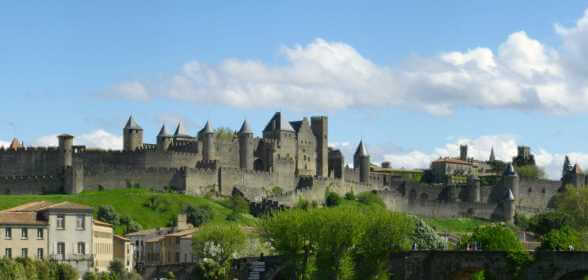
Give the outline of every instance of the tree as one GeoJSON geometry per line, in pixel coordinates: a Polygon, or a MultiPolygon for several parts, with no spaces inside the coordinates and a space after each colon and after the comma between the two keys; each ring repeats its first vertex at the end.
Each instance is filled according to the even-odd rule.
{"type": "Polygon", "coordinates": [[[100,220],[113,225],[117,225],[120,224],[120,216],[111,205],[102,205],[104,206],[99,206],[97,213],[97,218],[100,220]]]}
{"type": "Polygon", "coordinates": [[[476,228],[472,234],[462,239],[458,245],[458,247],[464,249],[469,245],[476,245],[481,249],[487,251],[515,251],[520,252],[524,250],[523,246],[514,232],[509,228],[501,224],[490,224],[488,225],[482,225],[476,228]]]}
{"type": "Polygon", "coordinates": [[[325,205],[328,207],[334,207],[340,205],[342,201],[341,197],[336,193],[334,192],[327,192],[325,198],[325,205]]]}
{"type": "Polygon", "coordinates": [[[235,131],[232,130],[232,129],[225,127],[218,127],[220,128],[216,128],[214,131],[215,134],[217,139],[222,140],[233,140],[236,135],[235,131]]]}
{"type": "Polygon", "coordinates": [[[205,279],[226,279],[230,271],[230,263],[234,255],[245,245],[246,239],[245,235],[238,226],[229,224],[219,225],[206,225],[193,235],[193,253],[198,259],[198,265],[205,279]]]}
{"type": "Polygon", "coordinates": [[[562,171],[562,177],[565,177],[572,169],[573,168],[567,155],[566,154],[564,161],[562,171]]]}
{"type": "Polygon", "coordinates": [[[545,179],[546,177],[545,171],[541,168],[535,165],[523,165],[521,166],[515,166],[515,170],[519,176],[520,178],[529,179],[545,179]]]}
{"type": "Polygon", "coordinates": [[[78,280],[79,278],[79,272],[69,264],[63,264],[59,263],[61,264],[57,264],[57,268],[59,280],[78,280]]]}
{"type": "Polygon", "coordinates": [[[421,219],[415,217],[415,226],[414,230],[411,235],[411,242],[416,245],[418,249],[441,249],[445,247],[445,241],[437,234],[433,228],[432,228],[421,219]]]}
{"type": "Polygon", "coordinates": [[[344,199],[351,201],[354,201],[356,199],[355,195],[353,191],[351,191],[346,193],[345,192],[344,199]]]}
{"type": "Polygon", "coordinates": [[[209,221],[213,219],[213,212],[209,205],[195,207],[191,205],[189,205],[185,207],[184,212],[186,213],[187,217],[187,221],[196,227],[198,227],[209,222],[209,221]]]}
{"type": "Polygon", "coordinates": [[[554,229],[549,232],[543,236],[542,240],[541,245],[537,250],[550,251],[557,251],[568,250],[570,245],[575,249],[586,249],[582,242],[580,233],[574,230],[570,226],[565,226],[559,229],[554,229]]]}
{"type": "Polygon", "coordinates": [[[27,280],[25,273],[24,268],[21,264],[11,259],[7,258],[0,258],[0,279],[13,280],[27,280]]]}
{"type": "Polygon", "coordinates": [[[542,213],[534,216],[530,219],[528,227],[529,230],[540,235],[546,234],[553,230],[558,230],[572,222],[571,216],[561,211],[554,211],[552,212],[542,213]]]}
{"type": "Polygon", "coordinates": [[[588,188],[566,187],[566,191],[562,194],[556,197],[556,207],[558,211],[569,216],[569,221],[574,227],[588,228],[588,188]]]}
{"type": "Polygon", "coordinates": [[[110,263],[108,268],[111,274],[117,279],[119,279],[125,276],[126,276],[126,271],[124,263],[119,259],[114,258],[110,263]]]}

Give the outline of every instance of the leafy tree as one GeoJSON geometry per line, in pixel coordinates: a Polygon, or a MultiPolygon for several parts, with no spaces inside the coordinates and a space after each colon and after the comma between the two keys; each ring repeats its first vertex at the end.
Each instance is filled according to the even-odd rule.
{"type": "Polygon", "coordinates": [[[108,269],[114,278],[120,279],[121,278],[125,276],[126,276],[126,271],[124,263],[119,259],[115,258],[110,263],[108,269]]]}
{"type": "Polygon", "coordinates": [[[83,275],[82,279],[85,280],[99,280],[99,276],[94,272],[87,272],[83,275]]]}
{"type": "Polygon", "coordinates": [[[567,214],[558,210],[553,212],[542,213],[532,217],[529,222],[528,229],[533,232],[542,235],[546,234],[551,231],[560,229],[566,225],[570,224],[572,222],[572,218],[567,214]]]}
{"type": "Polygon", "coordinates": [[[11,259],[7,258],[0,258],[0,279],[13,280],[27,280],[26,277],[25,273],[24,268],[21,264],[11,259]]]}
{"type": "Polygon", "coordinates": [[[223,225],[206,225],[193,235],[193,253],[198,259],[198,265],[204,279],[226,279],[230,271],[230,263],[233,257],[240,249],[244,247],[246,241],[246,237],[239,227],[231,224],[223,225]]]}
{"type": "Polygon", "coordinates": [[[325,198],[325,205],[328,207],[334,207],[340,205],[342,201],[341,197],[336,193],[334,192],[327,192],[325,198]]]}
{"type": "Polygon", "coordinates": [[[411,243],[416,244],[418,249],[440,249],[444,248],[445,242],[436,232],[436,231],[427,224],[421,219],[415,217],[415,225],[414,230],[411,235],[411,243]]]}
{"type": "Polygon", "coordinates": [[[222,140],[233,140],[236,136],[236,132],[233,130],[229,128],[225,127],[219,127],[213,130],[217,139],[222,140]]]}
{"type": "Polygon", "coordinates": [[[487,251],[515,251],[520,252],[524,250],[522,243],[519,240],[517,236],[511,229],[504,225],[500,224],[489,224],[487,225],[482,225],[476,228],[472,234],[462,239],[458,245],[459,248],[465,249],[470,244],[477,244],[480,249],[487,251]]]}
{"type": "Polygon", "coordinates": [[[535,165],[524,165],[520,166],[515,166],[515,170],[520,177],[526,179],[545,179],[546,177],[545,171],[541,168],[535,165]]]}
{"type": "Polygon", "coordinates": [[[249,203],[243,196],[239,195],[232,195],[230,199],[229,204],[229,208],[238,213],[248,213],[249,211],[249,203]]]}
{"type": "Polygon", "coordinates": [[[117,225],[120,224],[120,216],[111,205],[102,205],[104,206],[99,206],[97,213],[97,218],[100,220],[113,225],[117,225]]]}
{"type": "Polygon", "coordinates": [[[584,228],[588,228],[588,188],[567,187],[565,192],[556,198],[556,207],[558,211],[564,214],[569,216],[569,222],[574,226],[584,228]]]}
{"type": "Polygon", "coordinates": [[[57,265],[58,279],[63,280],[77,280],[81,277],[79,277],[79,272],[69,264],[61,264],[61,263],[57,265]]]}
{"type": "Polygon", "coordinates": [[[344,198],[344,199],[348,200],[353,201],[356,199],[355,195],[353,191],[352,191],[345,193],[344,198]]]}
{"type": "Polygon", "coordinates": [[[357,195],[357,200],[361,203],[367,205],[371,205],[384,207],[385,208],[386,206],[383,200],[377,193],[371,192],[363,192],[357,195]]]}
{"type": "Polygon", "coordinates": [[[186,213],[188,222],[197,227],[207,223],[213,219],[213,212],[209,205],[195,207],[191,205],[189,205],[185,207],[184,212],[186,213]]]}
{"type": "Polygon", "coordinates": [[[541,245],[537,250],[550,251],[557,251],[568,250],[570,245],[575,249],[585,249],[582,242],[580,233],[574,230],[570,226],[565,226],[559,229],[554,229],[550,231],[550,232],[543,236],[541,245]]]}

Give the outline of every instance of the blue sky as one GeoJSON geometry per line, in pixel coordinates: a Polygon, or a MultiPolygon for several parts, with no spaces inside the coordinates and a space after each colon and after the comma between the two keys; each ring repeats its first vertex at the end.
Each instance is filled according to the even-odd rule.
{"type": "Polygon", "coordinates": [[[587,4],[582,1],[566,1],[565,6],[553,1],[444,1],[387,1],[363,3],[353,1],[245,1],[220,4],[195,1],[104,1],[97,3],[65,1],[58,4],[39,1],[26,3],[4,3],[0,11],[0,91],[3,108],[0,112],[0,144],[17,137],[30,145],[52,145],[56,134],[66,132],[78,136],[78,143],[111,148],[119,145],[122,126],[131,112],[146,130],[146,141],[152,143],[162,121],[172,130],[178,120],[183,120],[194,135],[207,118],[215,125],[237,129],[245,117],[258,133],[275,111],[283,111],[292,120],[311,115],[326,114],[330,117],[330,142],[348,153],[363,137],[376,161],[389,160],[397,167],[425,167],[432,158],[456,154],[458,144],[469,143],[474,157],[486,157],[490,147],[496,147],[498,158],[508,159],[519,144],[530,145],[552,177],[556,177],[563,154],[570,153],[573,161],[588,164],[586,113],[588,102],[588,68],[588,27],[587,4]]]}

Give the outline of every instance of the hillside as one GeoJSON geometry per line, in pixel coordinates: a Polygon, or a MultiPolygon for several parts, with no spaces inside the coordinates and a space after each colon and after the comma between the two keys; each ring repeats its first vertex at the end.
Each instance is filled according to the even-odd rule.
{"type": "MultiPolygon", "coordinates": [[[[210,199],[174,193],[153,192],[147,189],[135,188],[127,189],[116,189],[100,191],[84,192],[79,194],[67,195],[0,195],[0,210],[9,208],[29,202],[42,200],[55,202],[68,201],[92,206],[95,210],[102,205],[111,205],[121,215],[127,215],[139,223],[145,228],[165,227],[186,205],[199,206],[208,205],[213,211],[213,218],[212,223],[225,223],[227,215],[231,214],[231,209],[227,208],[227,203],[210,199]],[[152,197],[156,197],[161,201],[164,206],[156,209],[153,209],[145,206],[147,201],[152,197]]],[[[254,224],[256,219],[249,215],[242,215],[237,222],[241,224],[250,225],[254,224]]],[[[121,229],[116,229],[119,234],[121,229]]]]}

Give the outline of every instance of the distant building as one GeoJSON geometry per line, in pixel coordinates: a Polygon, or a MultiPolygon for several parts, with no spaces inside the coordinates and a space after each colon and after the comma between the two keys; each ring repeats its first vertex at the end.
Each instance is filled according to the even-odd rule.
{"type": "Polygon", "coordinates": [[[114,235],[113,244],[114,251],[113,258],[121,261],[124,263],[126,271],[130,272],[134,270],[134,258],[133,260],[135,254],[134,249],[134,245],[131,240],[124,237],[118,235],[114,235]]]}
{"type": "Polygon", "coordinates": [[[114,249],[113,242],[113,230],[112,225],[98,220],[94,220],[93,225],[93,237],[94,259],[94,270],[98,272],[102,272],[107,271],[110,264],[113,260],[114,249]]]}

